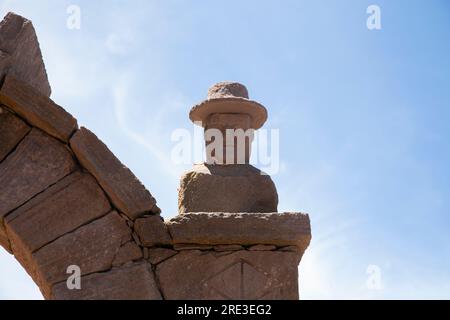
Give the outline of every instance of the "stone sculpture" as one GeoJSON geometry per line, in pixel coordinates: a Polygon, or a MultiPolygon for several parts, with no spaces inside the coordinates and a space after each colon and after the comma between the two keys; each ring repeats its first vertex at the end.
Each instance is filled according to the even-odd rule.
{"type": "MultiPolygon", "coordinates": [[[[45,299],[298,299],[298,264],[311,239],[309,216],[301,213],[277,213],[278,196],[272,180],[249,164],[251,135],[243,146],[243,157],[225,141],[209,159],[208,163],[197,165],[182,178],[179,196],[179,215],[167,222],[160,216],[161,211],[152,195],[135,176],[90,130],[78,127],[76,119],[50,99],[50,87],[34,29],[30,21],[10,12],[0,24],[0,244],[18,260],[39,287],[45,299]],[[75,266],[80,270],[81,288],[71,288],[69,271],[75,266]],[[220,150],[225,161],[220,164],[220,150]]],[[[228,129],[259,129],[267,119],[267,110],[256,102],[249,100],[245,87],[236,83],[221,83],[210,89],[209,99],[193,108],[190,115],[192,121],[201,121],[206,129],[216,129],[222,132],[228,129]]]]}
{"type": "Polygon", "coordinates": [[[194,212],[277,212],[278,196],[275,186],[270,177],[251,165],[249,163],[254,130],[261,128],[267,118],[267,111],[265,107],[255,101],[249,100],[248,91],[244,85],[234,82],[220,82],[209,88],[208,99],[192,108],[190,112],[190,118],[195,124],[205,127],[206,156],[206,163],[197,165],[182,177],[179,192],[179,213],[194,212]],[[213,143],[217,144],[215,148],[208,148],[213,143]]]}

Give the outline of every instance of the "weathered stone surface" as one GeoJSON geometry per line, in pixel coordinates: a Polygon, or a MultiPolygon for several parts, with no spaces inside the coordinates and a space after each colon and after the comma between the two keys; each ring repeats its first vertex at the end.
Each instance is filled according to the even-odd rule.
{"type": "Polygon", "coordinates": [[[165,248],[150,248],[152,249],[147,249],[148,251],[148,258],[147,258],[150,263],[154,265],[158,264],[163,261],[177,254],[177,251],[165,248]]]}
{"type": "Polygon", "coordinates": [[[146,213],[160,213],[160,209],[157,207],[156,202],[149,192],[134,175],[131,171],[122,164],[107,147],[91,132],[84,128],[80,128],[74,135],[70,141],[70,145],[81,164],[94,175],[108,195],[115,206],[132,219],[139,217],[146,213]]]}
{"type": "Polygon", "coordinates": [[[143,257],[146,261],[149,257],[149,248],[145,247],[143,249],[142,247],[143,257]]]}
{"type": "Polygon", "coordinates": [[[255,245],[248,248],[249,251],[273,251],[277,249],[277,247],[272,245],[255,245]]]}
{"type": "Polygon", "coordinates": [[[166,226],[162,218],[158,214],[153,216],[145,216],[147,217],[137,219],[134,224],[134,230],[138,235],[143,246],[151,247],[161,245],[168,245],[172,244],[172,241],[166,226]]]}
{"type": "Polygon", "coordinates": [[[0,107],[0,162],[10,153],[31,129],[28,125],[19,118],[15,116],[4,108],[0,107]]]}
{"type": "Polygon", "coordinates": [[[243,246],[239,245],[216,245],[215,247],[214,245],[214,250],[218,252],[236,251],[245,250],[243,246]]]}
{"type": "Polygon", "coordinates": [[[5,74],[10,66],[10,64],[11,58],[9,54],[5,52],[0,49],[0,79],[2,79],[5,74]]]}
{"type": "Polygon", "coordinates": [[[81,279],[82,286],[81,290],[68,290],[65,282],[55,285],[53,289],[52,298],[56,300],[161,300],[162,298],[155,281],[153,273],[145,262],[140,262],[132,265],[128,265],[118,268],[113,269],[105,273],[98,273],[86,276],[81,279]]]}
{"type": "Polygon", "coordinates": [[[311,239],[310,221],[308,215],[299,213],[190,213],[175,217],[166,223],[175,244],[200,244],[213,245],[228,244],[251,245],[263,244],[281,246],[296,245],[302,252],[306,249],[311,239]]]}
{"type": "Polygon", "coordinates": [[[31,253],[61,236],[78,228],[79,227],[104,215],[110,211],[111,207],[108,200],[94,178],[89,174],[80,172],[76,172],[66,177],[13,212],[5,218],[6,224],[6,228],[11,241],[16,257],[20,256],[24,252],[31,253]]]}
{"type": "Polygon", "coordinates": [[[48,80],[44,64],[35,31],[31,22],[24,18],[13,13],[8,13],[0,24],[0,81],[6,73],[11,74],[34,88],[43,95],[49,97],[51,93],[51,89],[48,80]]]}
{"type": "Polygon", "coordinates": [[[208,99],[193,107],[190,112],[189,117],[195,123],[200,122],[200,125],[204,126],[208,117],[212,114],[249,114],[252,120],[251,127],[255,129],[259,129],[264,124],[267,119],[267,112],[266,108],[257,102],[249,99],[248,92],[245,86],[236,82],[220,82],[212,86],[208,91],[208,99]]]}
{"type": "Polygon", "coordinates": [[[5,231],[4,230],[0,230],[0,245],[7,251],[12,254],[12,251],[9,240],[8,239],[5,231]]]}
{"type": "Polygon", "coordinates": [[[267,299],[271,300],[281,299],[294,300],[298,299],[298,265],[300,258],[298,254],[289,252],[261,252],[239,251],[225,255],[214,252],[207,253],[199,251],[183,251],[175,256],[159,264],[155,270],[165,298],[170,300],[187,299],[191,300],[200,299],[267,299]]]}
{"type": "Polygon", "coordinates": [[[4,231],[3,222],[5,216],[13,210],[17,208],[33,197],[72,172],[75,168],[75,163],[68,149],[62,144],[55,139],[46,135],[37,129],[33,129],[19,145],[14,152],[7,157],[0,165],[0,230],[4,231]]]}
{"type": "Polygon", "coordinates": [[[132,232],[132,237],[135,243],[136,243],[140,246],[143,246],[140,240],[138,234],[137,236],[136,232],[132,232]]]}
{"type": "Polygon", "coordinates": [[[299,248],[296,246],[285,246],[287,247],[283,247],[278,249],[279,251],[290,252],[299,252],[299,248]]]}
{"type": "Polygon", "coordinates": [[[223,114],[211,114],[206,121],[205,131],[206,163],[211,164],[248,164],[250,159],[252,142],[254,139],[254,130],[249,130],[252,122],[250,115],[246,114],[232,114],[227,113],[223,114]]]}
{"type": "Polygon", "coordinates": [[[206,251],[214,249],[212,248],[214,247],[210,245],[198,244],[175,244],[174,247],[174,249],[178,251],[187,250],[199,250],[206,251]]]}
{"type": "Polygon", "coordinates": [[[31,124],[39,128],[49,134],[67,143],[68,140],[78,127],[76,119],[74,118],[61,107],[54,103],[51,99],[46,96],[41,94],[30,86],[20,81],[8,73],[0,91],[0,101],[29,122],[31,124]]]}
{"type": "Polygon", "coordinates": [[[112,264],[114,267],[123,265],[124,264],[130,261],[134,261],[139,260],[143,257],[143,253],[141,249],[135,242],[131,241],[122,246],[119,250],[112,264]]]}
{"type": "Polygon", "coordinates": [[[233,213],[244,212],[277,212],[278,196],[275,186],[269,175],[262,174],[261,171],[250,165],[213,165],[201,164],[196,166],[181,178],[181,182],[179,190],[178,203],[180,214],[192,212],[229,212],[233,213]]]}
{"type": "Polygon", "coordinates": [[[68,276],[66,272],[68,266],[72,265],[76,265],[80,267],[82,275],[109,270],[119,251],[122,246],[131,240],[131,231],[124,220],[115,212],[111,212],[104,217],[94,221],[87,225],[83,226],[71,233],[65,235],[37,251],[32,256],[35,272],[31,272],[44,294],[48,295],[50,285],[66,280],[68,276]]]}

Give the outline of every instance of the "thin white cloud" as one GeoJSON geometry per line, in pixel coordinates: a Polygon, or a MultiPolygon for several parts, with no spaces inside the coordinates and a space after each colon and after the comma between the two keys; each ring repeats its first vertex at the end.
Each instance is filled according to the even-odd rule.
{"type": "Polygon", "coordinates": [[[161,148],[157,146],[158,141],[161,141],[158,130],[154,131],[151,140],[131,128],[127,123],[127,108],[131,99],[128,95],[128,86],[123,82],[116,85],[113,90],[114,102],[114,114],[120,129],[132,140],[146,148],[152,155],[156,157],[160,164],[164,165],[167,173],[171,174],[174,172],[167,165],[170,161],[165,152],[161,148]]]}

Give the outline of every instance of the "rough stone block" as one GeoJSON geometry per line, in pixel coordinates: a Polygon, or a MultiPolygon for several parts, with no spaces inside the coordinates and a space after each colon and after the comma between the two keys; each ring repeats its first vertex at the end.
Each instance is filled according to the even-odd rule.
{"type": "Polygon", "coordinates": [[[30,86],[20,81],[14,77],[8,74],[0,91],[0,101],[29,122],[31,124],[39,128],[49,134],[67,143],[68,140],[78,127],[76,119],[74,118],[61,107],[54,103],[51,99],[44,95],[42,95],[30,86]]]}
{"type": "Polygon", "coordinates": [[[147,217],[137,219],[134,224],[134,230],[138,235],[143,246],[150,247],[161,245],[171,245],[172,241],[166,226],[162,218],[158,214],[153,216],[145,216],[147,217]]]}
{"type": "Polygon", "coordinates": [[[134,241],[130,241],[122,246],[119,250],[112,264],[115,267],[120,266],[128,262],[133,261],[139,260],[143,258],[143,253],[141,249],[134,241]]]}
{"type": "Polygon", "coordinates": [[[0,230],[0,245],[8,252],[12,254],[12,250],[10,244],[10,243],[7,236],[5,231],[4,230],[0,230]]]}
{"type": "Polygon", "coordinates": [[[130,218],[134,219],[139,217],[146,213],[160,213],[160,209],[156,206],[156,202],[149,192],[128,168],[121,163],[107,147],[104,143],[99,140],[94,134],[85,128],[81,128],[74,135],[70,141],[70,144],[75,154],[80,162],[90,173],[94,175],[109,196],[114,205],[130,218]]]}
{"type": "Polygon", "coordinates": [[[277,212],[278,195],[274,184],[269,175],[264,175],[261,171],[250,165],[210,165],[203,164],[199,165],[195,165],[192,170],[182,176],[180,186],[178,200],[179,212],[180,214],[192,212],[229,212],[233,213],[244,212],[277,212]]]}
{"type": "Polygon", "coordinates": [[[0,48],[0,79],[2,79],[4,75],[5,75],[9,68],[10,67],[11,57],[9,54],[5,52],[0,48]]]}
{"type": "Polygon", "coordinates": [[[34,29],[32,23],[28,20],[20,16],[13,13],[8,13],[0,24],[0,50],[3,54],[0,54],[0,81],[6,73],[13,75],[34,88],[43,95],[49,97],[51,93],[51,89],[48,80],[37,37],[34,29]]]}
{"type": "Polygon", "coordinates": [[[28,125],[19,118],[15,116],[10,112],[0,106],[0,162],[10,153],[31,129],[28,125]]]}
{"type": "Polygon", "coordinates": [[[228,244],[251,245],[259,245],[263,244],[279,246],[284,246],[295,245],[303,252],[308,246],[311,239],[310,221],[308,215],[299,213],[187,213],[189,214],[180,215],[167,222],[169,230],[175,244],[196,244],[215,245],[228,244]]]}
{"type": "Polygon", "coordinates": [[[159,264],[156,268],[156,272],[164,297],[169,300],[187,299],[191,300],[202,299],[231,299],[235,300],[262,299],[275,300],[279,299],[294,300],[298,299],[298,264],[300,260],[299,254],[288,252],[259,252],[239,251],[225,255],[214,252],[184,251],[171,258],[159,264]]]}
{"type": "Polygon", "coordinates": [[[196,244],[175,244],[174,247],[174,249],[178,251],[189,250],[195,250],[208,251],[213,250],[213,246],[212,245],[196,244]]]}
{"type": "Polygon", "coordinates": [[[151,264],[156,265],[165,260],[177,254],[177,251],[165,248],[151,248],[153,249],[148,249],[148,260],[151,264]]]}
{"type": "Polygon", "coordinates": [[[131,232],[126,223],[116,212],[112,212],[104,217],[94,221],[87,225],[81,227],[75,231],[65,235],[39,250],[32,255],[32,260],[34,264],[35,272],[34,276],[46,296],[51,285],[66,280],[68,276],[66,272],[69,265],[76,265],[80,267],[82,275],[109,270],[119,251],[123,245],[131,240],[131,232]]]}
{"type": "Polygon", "coordinates": [[[12,211],[20,206],[34,196],[71,173],[76,167],[75,163],[69,150],[62,144],[55,139],[46,135],[37,129],[33,129],[18,146],[14,152],[7,157],[0,165],[0,230],[4,231],[3,227],[4,217],[12,211]]]}
{"type": "Polygon", "coordinates": [[[92,176],[86,173],[76,172],[66,177],[13,212],[5,218],[7,232],[10,238],[15,255],[20,260],[19,256],[23,256],[26,252],[30,254],[40,248],[61,236],[108,213],[111,209],[109,202],[102,190],[92,176]]]}
{"type": "Polygon", "coordinates": [[[113,270],[103,273],[98,273],[82,277],[81,282],[82,286],[81,290],[68,290],[65,282],[55,285],[53,289],[52,298],[56,300],[161,300],[162,298],[155,281],[153,273],[149,268],[148,264],[144,262],[134,264],[112,269],[113,270]]]}

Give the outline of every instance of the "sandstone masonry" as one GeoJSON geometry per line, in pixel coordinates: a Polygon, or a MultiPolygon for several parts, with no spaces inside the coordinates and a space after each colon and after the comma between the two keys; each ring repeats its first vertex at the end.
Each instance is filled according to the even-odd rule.
{"type": "MultiPolygon", "coordinates": [[[[246,140],[243,164],[236,164],[238,150],[227,143],[207,163],[197,165],[182,177],[179,192],[179,214],[166,222],[160,215],[161,211],[152,195],[130,170],[120,162],[102,141],[86,128],[79,128],[76,119],[49,98],[51,91],[34,28],[29,20],[10,12],[0,24],[0,245],[13,254],[39,287],[45,299],[106,300],[124,299],[145,300],[176,299],[298,299],[298,264],[311,239],[309,216],[301,213],[277,213],[278,195],[272,179],[249,164],[251,139],[246,140]],[[80,267],[82,290],[72,290],[67,287],[68,267],[74,265],[80,267]],[[220,164],[213,162],[221,155],[228,160],[220,164]]],[[[242,84],[226,82],[215,85],[209,91],[208,99],[194,107],[190,114],[191,121],[202,121],[205,130],[212,128],[220,131],[236,128],[259,129],[267,119],[267,110],[260,104],[249,99],[247,90],[242,84]]]]}

